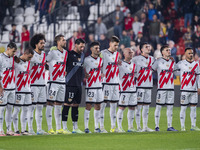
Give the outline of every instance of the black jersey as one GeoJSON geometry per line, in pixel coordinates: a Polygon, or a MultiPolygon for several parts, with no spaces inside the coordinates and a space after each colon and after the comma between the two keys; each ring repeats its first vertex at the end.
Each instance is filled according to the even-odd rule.
{"type": "Polygon", "coordinates": [[[83,64],[84,54],[79,54],[72,50],[73,51],[69,51],[68,57],[66,65],[67,76],[66,77],[66,85],[69,86],[82,86],[84,75],[83,64]]]}

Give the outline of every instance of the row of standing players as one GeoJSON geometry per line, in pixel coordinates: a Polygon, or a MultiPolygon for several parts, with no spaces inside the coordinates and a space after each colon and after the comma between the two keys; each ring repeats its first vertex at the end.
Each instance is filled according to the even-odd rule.
{"type": "Polygon", "coordinates": [[[148,43],[143,43],[140,45],[141,55],[133,58],[133,53],[130,48],[126,48],[123,53],[124,57],[123,61],[119,60],[119,54],[117,51],[119,44],[119,40],[115,35],[111,39],[109,48],[100,52],[99,42],[90,43],[92,54],[84,59],[83,51],[85,47],[85,41],[81,39],[76,39],[74,50],[71,51],[63,50],[66,45],[66,41],[63,35],[59,35],[55,37],[56,47],[52,47],[46,58],[44,51],[45,37],[41,34],[36,34],[31,39],[30,44],[32,48],[26,49],[23,55],[18,58],[14,54],[17,49],[15,43],[9,43],[6,51],[0,55],[0,62],[1,84],[0,92],[1,96],[0,105],[0,135],[5,136],[3,129],[4,113],[6,108],[5,119],[7,130],[7,135],[20,135],[18,127],[18,114],[21,107],[21,135],[35,135],[32,125],[33,119],[33,113],[36,107],[35,115],[37,127],[37,134],[52,134],[91,133],[88,126],[90,110],[94,103],[94,116],[95,128],[94,132],[99,133],[106,133],[104,126],[104,112],[107,102],[110,102],[111,132],[125,132],[122,127],[123,111],[128,106],[128,111],[127,115],[128,121],[128,132],[141,131],[155,131],[147,127],[148,119],[149,106],[151,102],[151,90],[153,85],[152,78],[152,71],[157,70],[158,74],[158,89],[156,101],[155,120],[156,126],[155,130],[159,132],[159,126],[160,112],[162,105],[167,105],[167,109],[168,131],[177,131],[172,126],[172,120],[174,97],[174,89],[173,78],[174,74],[180,74],[181,78],[181,110],[180,114],[181,126],[181,130],[185,131],[185,113],[188,103],[191,107],[191,130],[200,130],[196,126],[196,106],[198,101],[197,88],[199,85],[199,64],[193,61],[193,51],[190,47],[185,50],[186,60],[180,61],[177,65],[170,57],[170,48],[166,45],[160,49],[163,57],[154,61],[153,57],[149,56],[150,51],[150,47],[148,43]],[[86,77],[86,107],[84,115],[85,129],[83,133],[78,127],[78,108],[81,101],[82,83],[84,76],[86,77]],[[48,128],[48,132],[42,131],[42,110],[44,104],[47,104],[46,109],[46,117],[48,128]],[[71,115],[73,123],[73,130],[71,133],[67,127],[68,113],[71,106],[71,115]],[[45,68],[49,70],[48,93],[46,99],[45,74],[45,68]],[[52,112],[53,106],[56,125],[56,131],[53,130],[52,123],[52,112]],[[142,107],[143,129],[141,129],[140,122],[142,107]],[[136,119],[137,129],[133,128],[134,115],[136,119]],[[116,114],[117,104],[119,101],[119,108],[116,114]],[[11,126],[12,121],[14,128],[14,132],[12,131],[11,126]],[[26,125],[28,121],[28,131],[26,131],[26,125]],[[118,128],[116,128],[116,117],[117,119],[118,128]],[[61,126],[62,119],[63,129],[61,126]]]}

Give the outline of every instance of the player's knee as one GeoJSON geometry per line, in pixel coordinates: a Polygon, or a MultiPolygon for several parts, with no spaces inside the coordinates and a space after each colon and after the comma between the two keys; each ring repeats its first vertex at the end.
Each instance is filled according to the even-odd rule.
{"type": "Polygon", "coordinates": [[[86,108],[85,109],[89,111],[91,110],[92,106],[91,104],[87,103],[86,104],[86,108]]]}
{"type": "Polygon", "coordinates": [[[100,104],[95,104],[94,106],[95,110],[100,110],[100,104]]]}
{"type": "Polygon", "coordinates": [[[48,100],[47,105],[49,105],[53,106],[55,104],[53,102],[49,102],[48,100]]]}

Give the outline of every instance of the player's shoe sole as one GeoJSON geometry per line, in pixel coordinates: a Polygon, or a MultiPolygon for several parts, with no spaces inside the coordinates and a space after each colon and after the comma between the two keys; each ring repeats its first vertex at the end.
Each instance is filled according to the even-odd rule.
{"type": "Polygon", "coordinates": [[[5,134],[8,136],[13,136],[14,134],[14,132],[13,131],[9,131],[5,134]]]}
{"type": "Polygon", "coordinates": [[[115,128],[111,128],[110,131],[110,133],[114,133],[118,132],[118,130],[115,126],[115,128]]]}
{"type": "Polygon", "coordinates": [[[12,136],[21,136],[20,132],[18,131],[14,132],[14,135],[12,136]]]}
{"type": "Polygon", "coordinates": [[[63,130],[63,134],[71,134],[73,133],[68,130],[69,129],[64,129],[66,130],[63,130]]]}
{"type": "Polygon", "coordinates": [[[63,134],[64,130],[62,129],[58,129],[60,130],[56,130],[56,134],[63,134]]]}
{"type": "Polygon", "coordinates": [[[94,133],[101,133],[101,130],[98,128],[97,127],[94,131],[94,133]]]}
{"type": "Polygon", "coordinates": [[[197,127],[193,127],[192,126],[191,131],[200,131],[200,129],[197,127]]]}
{"type": "Polygon", "coordinates": [[[177,130],[172,127],[171,127],[166,130],[168,131],[179,131],[177,130]]]}
{"type": "Polygon", "coordinates": [[[133,128],[131,128],[126,131],[128,132],[137,132],[137,130],[133,128]]]}
{"type": "Polygon", "coordinates": [[[50,135],[48,133],[43,130],[39,130],[38,132],[37,130],[37,135],[50,135]]]}
{"type": "Polygon", "coordinates": [[[158,131],[156,132],[160,131],[159,127],[157,127],[156,126],[155,131],[158,131]]]}
{"type": "Polygon", "coordinates": [[[101,130],[101,133],[109,133],[103,128],[99,129],[101,130]]]}
{"type": "Polygon", "coordinates": [[[91,133],[91,131],[87,128],[86,130],[85,128],[85,133],[91,133]]]}

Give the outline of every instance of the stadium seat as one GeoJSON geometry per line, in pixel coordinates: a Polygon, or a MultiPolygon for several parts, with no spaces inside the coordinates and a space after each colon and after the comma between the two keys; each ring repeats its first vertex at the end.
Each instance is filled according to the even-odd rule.
{"type": "Polygon", "coordinates": [[[14,22],[16,24],[23,24],[24,22],[24,17],[21,15],[19,15],[15,17],[14,22]]]}
{"type": "Polygon", "coordinates": [[[2,43],[9,43],[9,32],[4,32],[1,40],[2,43]]]}
{"type": "Polygon", "coordinates": [[[20,7],[18,8],[16,8],[14,12],[14,16],[23,15],[24,13],[24,9],[20,7]]]}
{"type": "Polygon", "coordinates": [[[22,24],[20,24],[16,26],[16,31],[17,29],[20,34],[22,31],[22,24]]]}
{"type": "Polygon", "coordinates": [[[25,10],[24,16],[34,15],[35,11],[36,10],[32,7],[27,7],[25,10]]]}
{"type": "Polygon", "coordinates": [[[34,16],[27,16],[26,15],[24,24],[30,25],[31,24],[35,22],[35,20],[34,16]]]}
{"type": "Polygon", "coordinates": [[[11,24],[9,24],[5,26],[5,29],[9,31],[12,29],[11,24]]]}
{"type": "Polygon", "coordinates": [[[92,5],[90,8],[90,14],[97,14],[98,9],[97,5],[92,5]]]}
{"type": "Polygon", "coordinates": [[[11,17],[10,16],[6,16],[3,21],[3,25],[12,24],[13,22],[11,17]]]}

